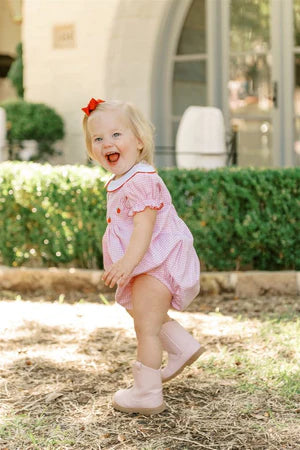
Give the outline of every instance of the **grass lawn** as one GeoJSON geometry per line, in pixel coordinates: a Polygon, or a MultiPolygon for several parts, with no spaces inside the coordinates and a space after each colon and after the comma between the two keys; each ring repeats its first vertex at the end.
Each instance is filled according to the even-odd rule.
{"type": "Polygon", "coordinates": [[[300,309],[299,298],[260,298],[241,300],[229,296],[221,298],[198,298],[185,313],[172,312],[172,316],[178,320],[202,342],[207,349],[200,359],[175,379],[164,385],[164,394],[168,409],[162,413],[151,417],[114,411],[111,406],[111,396],[118,389],[131,383],[131,364],[135,359],[135,340],[131,319],[122,308],[94,295],[27,297],[3,291],[0,295],[0,450],[71,449],[118,449],[159,450],[180,449],[269,450],[300,449],[300,309]]]}

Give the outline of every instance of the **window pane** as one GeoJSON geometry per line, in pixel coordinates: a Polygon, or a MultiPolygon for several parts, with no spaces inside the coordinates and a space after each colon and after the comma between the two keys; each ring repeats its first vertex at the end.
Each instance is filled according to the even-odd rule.
{"type": "Polygon", "coordinates": [[[231,0],[230,5],[230,46],[232,52],[248,51],[250,50],[261,51],[270,49],[270,0],[231,0]]]}
{"type": "Polygon", "coordinates": [[[228,84],[230,109],[233,114],[238,114],[238,113],[255,115],[264,113],[268,114],[273,105],[272,99],[271,76],[271,69],[270,65],[271,59],[269,55],[258,55],[251,54],[235,57],[231,57],[230,62],[230,79],[228,84]]]}
{"type": "Polygon", "coordinates": [[[177,50],[177,54],[197,54],[206,52],[205,19],[205,0],[194,0],[192,5],[187,15],[181,34],[177,50]]]}
{"type": "Polygon", "coordinates": [[[249,120],[233,119],[232,121],[238,128],[238,141],[237,145],[238,155],[238,165],[244,167],[250,166],[259,167],[272,167],[273,163],[272,154],[272,139],[273,131],[271,122],[266,120],[249,120]]]}
{"type": "Polygon", "coordinates": [[[176,62],[174,66],[174,74],[172,98],[173,98],[173,106],[172,111],[173,115],[182,115],[186,108],[191,105],[206,105],[206,61],[192,61],[188,62],[176,62]]]}

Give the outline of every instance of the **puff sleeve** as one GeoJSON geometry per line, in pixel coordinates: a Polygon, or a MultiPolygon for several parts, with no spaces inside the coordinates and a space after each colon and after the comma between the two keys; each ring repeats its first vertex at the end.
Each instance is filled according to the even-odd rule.
{"type": "Polygon", "coordinates": [[[160,179],[157,174],[149,173],[137,173],[132,179],[127,182],[126,191],[126,202],[128,210],[128,216],[133,217],[136,213],[144,211],[148,207],[152,209],[160,210],[164,206],[162,190],[160,179]]]}

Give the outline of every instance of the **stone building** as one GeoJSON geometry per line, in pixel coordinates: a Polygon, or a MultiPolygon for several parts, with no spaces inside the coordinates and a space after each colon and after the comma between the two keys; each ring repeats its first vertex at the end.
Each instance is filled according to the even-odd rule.
{"type": "Polygon", "coordinates": [[[16,98],[17,96],[15,90],[6,76],[10,66],[16,55],[16,46],[21,40],[21,4],[17,5],[15,9],[13,7],[14,5],[6,0],[0,0],[0,102],[9,98],[16,98]]]}
{"type": "MultiPolygon", "coordinates": [[[[63,116],[66,126],[66,136],[63,144],[64,154],[62,162],[77,163],[86,161],[81,126],[82,113],[80,109],[91,97],[129,100],[137,104],[156,127],[157,161],[158,165],[173,165],[175,161],[174,152],[175,137],[180,119],[185,109],[191,105],[216,106],[222,110],[228,131],[234,124],[238,129],[238,144],[239,166],[296,166],[300,160],[300,0],[23,0],[21,33],[24,51],[24,73],[25,97],[28,101],[43,102],[53,107],[63,116]]],[[[13,54],[12,42],[4,31],[17,26],[8,16],[8,4],[16,5],[17,0],[0,0],[1,8],[0,49],[2,53],[13,54]]],[[[0,83],[0,97],[8,94],[0,83]]],[[[14,41],[18,33],[14,31],[14,41]]]]}

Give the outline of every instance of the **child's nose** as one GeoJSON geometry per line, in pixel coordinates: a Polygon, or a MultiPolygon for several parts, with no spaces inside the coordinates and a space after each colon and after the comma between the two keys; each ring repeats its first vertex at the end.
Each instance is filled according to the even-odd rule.
{"type": "Polygon", "coordinates": [[[110,140],[111,139],[104,139],[103,144],[104,148],[108,148],[112,146],[112,144],[110,140]]]}

